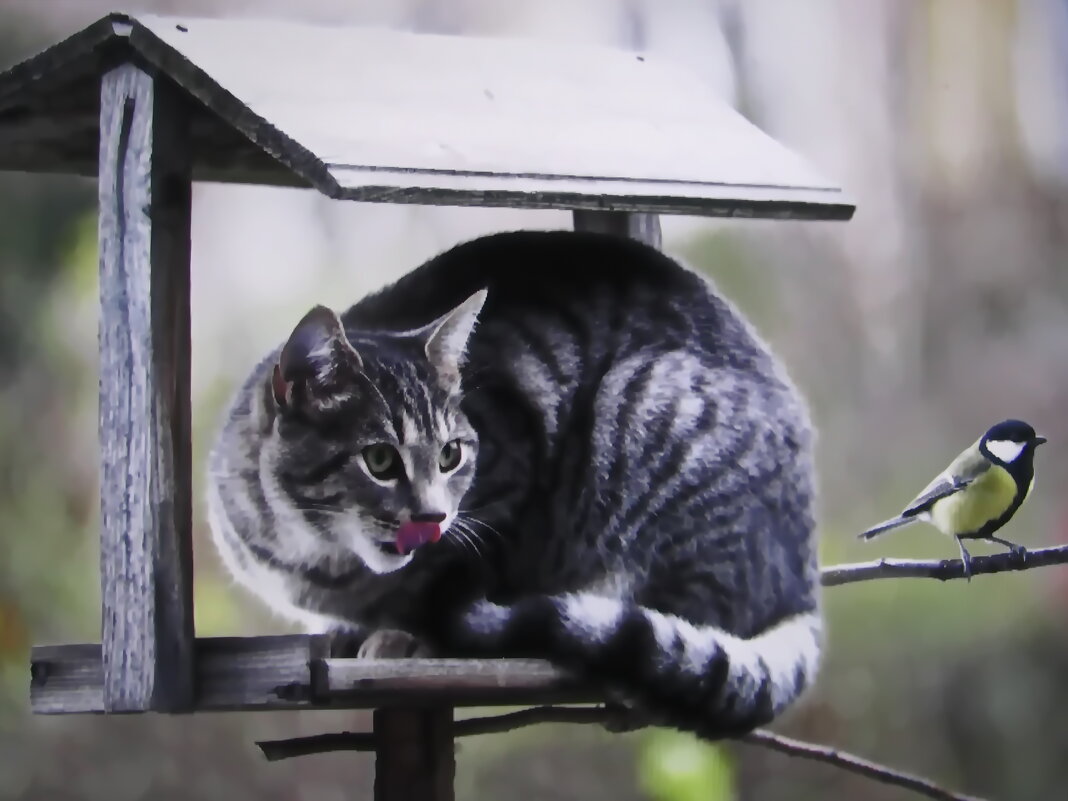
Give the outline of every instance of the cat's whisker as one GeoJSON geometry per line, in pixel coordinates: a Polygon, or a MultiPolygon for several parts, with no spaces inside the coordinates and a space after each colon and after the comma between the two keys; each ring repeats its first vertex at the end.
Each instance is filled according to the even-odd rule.
{"type": "Polygon", "coordinates": [[[457,518],[453,523],[454,531],[457,536],[457,542],[466,544],[475,556],[480,559],[484,559],[485,556],[479,548],[477,543],[477,539],[473,537],[471,531],[464,522],[457,518]]]}
{"type": "Polygon", "coordinates": [[[466,526],[468,531],[472,538],[476,540],[482,547],[488,547],[488,546],[485,540],[484,534],[470,525],[470,521],[467,521],[466,526]]]}
{"type": "Polygon", "coordinates": [[[466,553],[469,551],[475,553],[473,548],[463,532],[458,528],[449,533],[452,535],[444,538],[460,550],[466,553]]]}
{"type": "Polygon", "coordinates": [[[458,542],[464,543],[477,557],[481,558],[482,555],[473,539],[470,535],[469,529],[464,525],[458,521],[454,521],[455,532],[458,538],[458,542]]]}
{"type": "Polygon", "coordinates": [[[480,519],[475,517],[469,513],[466,513],[465,519],[480,526],[494,534],[503,541],[504,537],[498,529],[486,522],[480,519]]]}

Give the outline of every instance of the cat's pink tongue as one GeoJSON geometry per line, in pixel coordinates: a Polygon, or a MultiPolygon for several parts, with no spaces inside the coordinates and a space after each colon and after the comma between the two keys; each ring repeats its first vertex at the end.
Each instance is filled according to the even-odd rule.
{"type": "Polygon", "coordinates": [[[403,523],[396,531],[396,547],[399,554],[405,555],[418,547],[427,543],[437,542],[440,538],[441,532],[439,524],[431,522],[412,522],[403,523]]]}

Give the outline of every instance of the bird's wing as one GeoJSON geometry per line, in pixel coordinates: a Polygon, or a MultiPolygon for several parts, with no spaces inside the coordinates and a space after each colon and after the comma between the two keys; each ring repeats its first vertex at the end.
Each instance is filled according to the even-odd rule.
{"type": "Polygon", "coordinates": [[[912,517],[928,510],[935,502],[962,490],[973,482],[990,468],[991,462],[982,456],[976,447],[961,454],[943,473],[938,476],[908,504],[901,514],[902,517],[912,517]]]}

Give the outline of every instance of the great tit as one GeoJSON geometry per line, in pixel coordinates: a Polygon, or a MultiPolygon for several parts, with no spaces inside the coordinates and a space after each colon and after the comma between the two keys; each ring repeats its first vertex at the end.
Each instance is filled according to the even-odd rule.
{"type": "Polygon", "coordinates": [[[1034,449],[1048,440],[1036,434],[1032,426],[1019,420],[1009,419],[992,426],[977,442],[964,451],[911,502],[898,516],[877,525],[857,535],[862,539],[868,540],[890,530],[919,521],[930,522],[943,533],[956,539],[966,576],[971,575],[970,556],[963,543],[963,539],[982,539],[1005,545],[1015,554],[1026,555],[1026,550],[1021,546],[996,536],[996,532],[1011,519],[1033,489],[1034,475],[1034,449]]]}

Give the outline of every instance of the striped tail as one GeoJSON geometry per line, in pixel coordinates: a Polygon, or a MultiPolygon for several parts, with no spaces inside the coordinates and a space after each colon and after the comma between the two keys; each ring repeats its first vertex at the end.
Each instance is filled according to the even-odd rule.
{"type": "Polygon", "coordinates": [[[482,600],[469,607],[452,629],[456,647],[475,655],[545,658],[622,696],[653,716],[657,724],[671,725],[709,739],[740,735],[770,721],[791,704],[816,677],[822,641],[822,619],[816,610],[798,614],[747,640],[712,626],[702,626],[625,601],[587,593],[554,596],[531,596],[506,607],[482,600]]]}
{"type": "Polygon", "coordinates": [[[914,516],[899,516],[883,522],[858,534],[859,539],[869,540],[886,532],[891,530],[917,522],[918,518],[914,516]]]}

